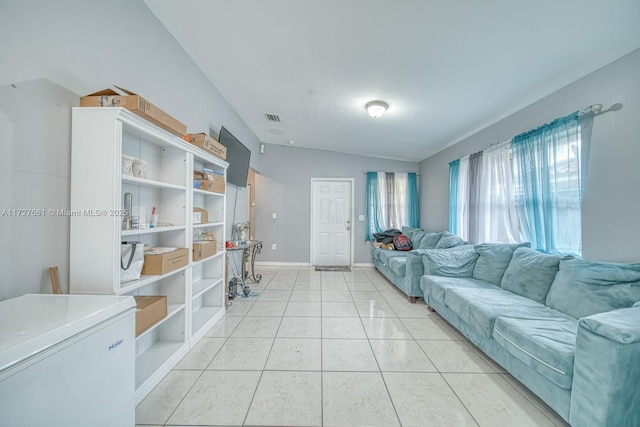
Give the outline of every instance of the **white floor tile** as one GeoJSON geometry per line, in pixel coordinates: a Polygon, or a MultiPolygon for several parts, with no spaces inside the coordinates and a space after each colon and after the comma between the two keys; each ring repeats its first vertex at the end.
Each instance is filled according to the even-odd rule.
{"type": "Polygon", "coordinates": [[[287,306],[287,302],[279,301],[275,302],[273,301],[260,301],[260,300],[255,303],[247,313],[246,316],[282,316],[284,313],[287,306]]]}
{"type": "Polygon", "coordinates": [[[331,317],[359,317],[359,316],[354,303],[352,302],[322,302],[322,316],[331,317]]]}
{"type": "Polygon", "coordinates": [[[321,371],[321,339],[295,338],[276,338],[265,367],[266,370],[284,370],[307,371],[321,371]]]}
{"type": "Polygon", "coordinates": [[[493,373],[495,372],[489,364],[469,346],[467,342],[463,341],[457,341],[421,340],[417,342],[440,372],[475,373],[493,373]]]}
{"type": "Polygon", "coordinates": [[[368,340],[336,339],[323,339],[322,346],[322,371],[379,371],[378,366],[368,340]]]}
{"type": "Polygon", "coordinates": [[[291,426],[319,426],[322,422],[322,399],[321,372],[299,372],[265,371],[263,374],[252,402],[246,420],[246,425],[291,426]]]}
{"type": "Polygon", "coordinates": [[[400,425],[392,403],[380,373],[354,372],[323,372],[323,426],[378,426],[391,427],[400,425]]]}
{"type": "Polygon", "coordinates": [[[289,300],[291,294],[291,290],[279,290],[267,289],[262,292],[258,298],[258,301],[283,301],[285,302],[289,300]]]}
{"type": "Polygon", "coordinates": [[[396,314],[386,302],[364,301],[356,301],[355,304],[360,317],[396,317],[396,314]]]}
{"type": "Polygon", "coordinates": [[[232,338],[227,340],[207,367],[207,370],[263,370],[274,340],[273,338],[232,338]]]}
{"type": "Polygon", "coordinates": [[[384,372],[383,376],[390,395],[403,427],[477,426],[477,424],[440,374],[428,373],[398,373],[384,372]]]}
{"type": "Polygon", "coordinates": [[[227,337],[231,335],[235,329],[242,319],[242,317],[225,316],[209,330],[205,336],[208,337],[227,337]]]}
{"type": "Polygon", "coordinates": [[[367,338],[364,328],[360,319],[358,318],[340,318],[322,317],[322,338],[340,338],[363,339],[367,338]]]}
{"type": "Polygon", "coordinates": [[[369,339],[411,339],[412,337],[399,319],[395,318],[361,318],[366,332],[369,339]]]}
{"type": "Polygon", "coordinates": [[[351,294],[348,290],[343,290],[339,291],[322,291],[322,301],[333,302],[352,302],[353,300],[351,294]]]}
{"type": "Polygon", "coordinates": [[[322,292],[319,290],[309,290],[299,289],[297,284],[290,296],[289,302],[299,302],[297,301],[303,302],[318,302],[322,300],[322,292]]]}
{"type": "Polygon", "coordinates": [[[413,338],[420,340],[424,339],[443,340],[466,340],[466,338],[451,326],[443,321],[427,318],[423,319],[407,318],[402,318],[401,321],[410,333],[413,338]]]}
{"type": "Polygon", "coordinates": [[[169,419],[168,424],[197,425],[242,425],[261,375],[260,371],[205,371],[169,419]]]}
{"type": "Polygon", "coordinates": [[[354,302],[385,302],[384,298],[380,292],[373,290],[375,291],[353,291],[351,292],[354,302]]]}
{"type": "Polygon", "coordinates": [[[277,336],[281,338],[322,338],[322,321],[321,317],[283,317],[283,318],[278,331],[277,336]]]}
{"type": "Polygon", "coordinates": [[[370,343],[381,371],[431,372],[436,372],[436,368],[414,340],[370,340],[370,343]]]}
{"type": "Polygon", "coordinates": [[[392,308],[396,313],[398,317],[403,318],[432,318],[438,316],[429,310],[422,300],[420,300],[415,303],[397,302],[391,302],[389,303],[392,308]]]}
{"type": "Polygon", "coordinates": [[[528,400],[519,393],[499,374],[466,374],[444,373],[443,377],[454,391],[477,422],[482,426],[510,427],[516,425],[520,427],[537,426],[554,426],[554,424],[528,400]]]}
{"type": "Polygon", "coordinates": [[[296,317],[309,316],[316,317],[321,315],[321,302],[306,302],[290,301],[287,306],[285,311],[284,316],[292,316],[296,317]]]}
{"type": "Polygon", "coordinates": [[[280,317],[245,317],[236,328],[230,337],[269,337],[273,338],[277,335],[278,328],[282,318],[280,317]]]}
{"type": "Polygon", "coordinates": [[[174,371],[169,373],[136,408],[135,415],[136,424],[164,424],[190,389],[201,375],[201,371],[174,371]]]}
{"type": "Polygon", "coordinates": [[[175,369],[182,370],[204,370],[209,364],[213,358],[225,342],[226,338],[202,338],[183,358],[176,366],[175,369]]]}

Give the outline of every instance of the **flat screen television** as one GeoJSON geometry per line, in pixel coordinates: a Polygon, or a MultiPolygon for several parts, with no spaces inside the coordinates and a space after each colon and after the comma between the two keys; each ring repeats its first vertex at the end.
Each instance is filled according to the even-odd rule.
{"type": "Polygon", "coordinates": [[[240,187],[246,187],[247,183],[248,173],[250,163],[251,151],[235,137],[223,126],[220,131],[219,136],[219,142],[227,148],[227,155],[226,160],[229,164],[227,172],[227,182],[240,187]]]}

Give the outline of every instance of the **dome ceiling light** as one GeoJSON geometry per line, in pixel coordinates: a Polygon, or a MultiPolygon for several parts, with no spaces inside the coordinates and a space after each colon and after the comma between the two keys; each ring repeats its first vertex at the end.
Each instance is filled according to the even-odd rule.
{"type": "Polygon", "coordinates": [[[368,113],[371,117],[376,118],[381,117],[385,113],[388,108],[388,104],[382,101],[375,100],[367,103],[365,107],[366,107],[368,113]]]}

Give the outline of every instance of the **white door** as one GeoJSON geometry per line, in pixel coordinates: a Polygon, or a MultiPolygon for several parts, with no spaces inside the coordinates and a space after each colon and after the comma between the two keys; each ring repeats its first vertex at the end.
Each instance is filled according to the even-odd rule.
{"type": "Polygon", "coordinates": [[[352,252],[352,195],[353,179],[316,179],[312,178],[311,237],[311,261],[313,265],[336,266],[351,266],[352,252]]]}

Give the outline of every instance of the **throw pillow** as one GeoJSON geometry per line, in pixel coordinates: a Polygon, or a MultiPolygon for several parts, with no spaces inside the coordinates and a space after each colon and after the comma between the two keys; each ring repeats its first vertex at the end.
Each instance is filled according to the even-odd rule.
{"type": "Polygon", "coordinates": [[[448,232],[444,232],[435,247],[435,249],[446,249],[455,247],[460,246],[467,243],[461,238],[448,232]]]}
{"type": "Polygon", "coordinates": [[[414,248],[419,248],[420,244],[426,233],[424,230],[416,230],[418,231],[414,231],[411,237],[412,243],[414,248]]]}
{"type": "Polygon", "coordinates": [[[411,240],[414,233],[414,232],[418,231],[422,231],[422,229],[420,228],[415,228],[406,226],[402,226],[401,228],[402,234],[406,236],[411,240]]]}
{"type": "Polygon", "coordinates": [[[560,260],[559,270],[546,298],[546,305],[577,319],[599,313],[632,306],[640,300],[640,263],[624,264],[589,261],[581,259],[560,260]]]}
{"type": "Polygon", "coordinates": [[[529,247],[530,243],[507,244],[497,243],[484,243],[475,246],[475,250],[479,257],[474,267],[473,278],[487,282],[500,287],[502,277],[508,266],[512,258],[513,252],[519,247],[524,246],[529,247]]]}
{"type": "Polygon", "coordinates": [[[464,248],[455,248],[448,250],[426,250],[423,255],[424,275],[432,275],[461,278],[471,278],[478,255],[472,246],[464,248]]]}
{"type": "Polygon", "coordinates": [[[427,232],[422,239],[418,247],[421,249],[433,249],[435,248],[443,233],[441,232],[437,233],[433,232],[427,232]]]}
{"type": "Polygon", "coordinates": [[[501,287],[514,293],[544,304],[549,290],[558,271],[560,260],[570,258],[559,255],[545,254],[533,249],[525,247],[519,247],[514,251],[512,259],[507,268],[501,280],[501,287]]]}

